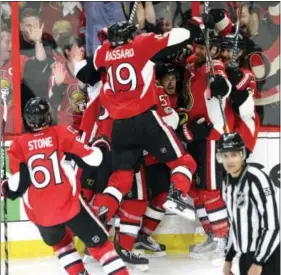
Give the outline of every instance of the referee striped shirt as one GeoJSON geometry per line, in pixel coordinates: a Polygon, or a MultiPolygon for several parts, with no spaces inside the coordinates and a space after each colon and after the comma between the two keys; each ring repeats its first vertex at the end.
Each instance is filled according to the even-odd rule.
{"type": "Polygon", "coordinates": [[[223,197],[226,203],[230,225],[230,230],[228,244],[226,250],[226,261],[231,261],[237,252],[243,253],[254,252],[254,257],[253,264],[263,265],[268,259],[274,251],[280,242],[279,235],[279,190],[272,182],[268,176],[261,170],[253,166],[247,165],[241,174],[238,178],[233,178],[228,174],[223,185],[223,197]]]}

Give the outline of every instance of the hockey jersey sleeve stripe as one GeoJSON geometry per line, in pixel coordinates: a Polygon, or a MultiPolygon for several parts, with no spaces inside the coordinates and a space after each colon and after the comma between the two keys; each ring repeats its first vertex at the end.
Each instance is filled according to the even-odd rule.
{"type": "Polygon", "coordinates": [[[97,63],[97,59],[96,61],[97,56],[97,52],[101,49],[102,45],[99,45],[96,50],[94,54],[93,61],[94,68],[97,70],[99,69],[99,65],[97,63]]]}
{"type": "Polygon", "coordinates": [[[86,66],[87,62],[86,60],[81,60],[83,61],[75,62],[74,63],[74,74],[76,77],[78,73],[82,68],[86,66]]]}
{"type": "Polygon", "coordinates": [[[8,181],[9,192],[8,192],[7,196],[12,199],[15,199],[23,195],[26,191],[31,183],[30,173],[29,172],[28,168],[24,163],[20,163],[20,165],[19,172],[17,172],[12,175],[11,176],[8,181]]]}
{"type": "Polygon", "coordinates": [[[168,43],[167,47],[182,43],[183,42],[189,39],[190,39],[190,31],[186,29],[182,28],[174,28],[170,31],[169,36],[168,43]]]}
{"type": "Polygon", "coordinates": [[[143,88],[142,92],[140,96],[140,98],[143,98],[148,90],[148,89],[151,84],[152,78],[153,78],[154,70],[154,63],[149,60],[148,61],[145,65],[141,72],[142,77],[145,84],[143,88]]]}
{"type": "Polygon", "coordinates": [[[101,151],[98,147],[92,147],[92,151],[89,155],[82,157],[82,159],[87,165],[94,166],[99,166],[101,164],[103,157],[103,155],[101,151]]]}

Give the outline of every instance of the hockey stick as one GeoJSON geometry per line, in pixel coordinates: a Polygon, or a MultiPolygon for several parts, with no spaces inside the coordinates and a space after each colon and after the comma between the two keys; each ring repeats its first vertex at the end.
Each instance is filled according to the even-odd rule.
{"type": "Polygon", "coordinates": [[[237,20],[236,25],[235,38],[234,42],[233,51],[232,60],[230,66],[231,68],[235,68],[237,66],[236,61],[236,60],[238,53],[238,45],[239,35],[240,19],[241,8],[241,4],[240,2],[238,8],[237,6],[236,14],[237,20]]]}
{"type": "MultiPolygon", "coordinates": [[[[206,67],[207,71],[211,72],[211,76],[209,79],[208,75],[207,83],[208,89],[210,86],[210,80],[215,76],[215,72],[214,68],[210,51],[209,42],[209,31],[207,27],[206,29],[204,23],[200,24],[200,29],[201,29],[204,36],[206,51],[206,67]]],[[[229,127],[226,118],[225,113],[223,109],[223,105],[222,100],[220,96],[218,96],[219,103],[221,114],[223,118],[224,126],[227,134],[228,132],[229,134],[229,127]]],[[[209,2],[207,1],[204,2],[205,14],[208,14],[209,10],[209,2]]]]}
{"type": "Polygon", "coordinates": [[[138,1],[135,1],[128,21],[129,24],[132,24],[133,21],[135,16],[137,7],[138,5],[138,1]]]}
{"type": "MultiPolygon", "coordinates": [[[[1,174],[1,180],[3,180],[7,179],[6,170],[6,164],[5,143],[5,129],[7,118],[7,95],[5,95],[1,94],[4,105],[3,111],[2,128],[2,135],[1,139],[2,141],[1,151],[2,155],[1,156],[2,161],[1,174]]],[[[5,263],[5,275],[9,275],[9,266],[8,241],[8,227],[7,206],[7,198],[4,198],[4,243],[5,263]]]]}

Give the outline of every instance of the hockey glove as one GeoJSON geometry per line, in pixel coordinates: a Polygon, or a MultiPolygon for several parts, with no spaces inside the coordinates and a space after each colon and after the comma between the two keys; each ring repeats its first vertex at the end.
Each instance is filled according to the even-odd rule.
{"type": "Polygon", "coordinates": [[[4,180],[2,180],[1,183],[1,195],[3,198],[7,198],[7,197],[9,190],[8,183],[8,179],[4,180]]]}
{"type": "Polygon", "coordinates": [[[93,141],[92,146],[94,146],[98,147],[103,151],[111,151],[111,147],[110,142],[107,138],[107,137],[103,135],[93,141]]]}
{"type": "Polygon", "coordinates": [[[225,16],[225,13],[223,9],[211,9],[208,14],[203,14],[202,17],[204,23],[206,28],[210,29],[214,29],[216,24],[217,23],[223,20],[225,16]]]}
{"type": "Polygon", "coordinates": [[[187,109],[183,108],[177,108],[176,111],[178,113],[179,117],[179,127],[187,123],[188,119],[188,113],[187,109]]]}
{"type": "Polygon", "coordinates": [[[211,79],[210,83],[211,97],[216,97],[217,99],[220,95],[220,97],[224,97],[228,92],[229,88],[226,81],[224,77],[220,75],[216,75],[211,79]]]}
{"type": "Polygon", "coordinates": [[[229,80],[232,85],[232,87],[236,87],[236,85],[240,82],[244,75],[242,71],[237,67],[234,68],[228,67],[226,68],[226,72],[228,76],[229,80]]]}
{"type": "Polygon", "coordinates": [[[231,106],[236,113],[241,116],[253,115],[254,113],[254,104],[253,93],[251,88],[246,88],[245,90],[241,91],[234,90],[230,95],[230,98],[229,96],[231,106]]]}
{"type": "Polygon", "coordinates": [[[190,142],[196,140],[205,140],[209,136],[213,126],[211,122],[207,122],[206,123],[205,118],[201,117],[203,118],[193,120],[187,127],[187,124],[183,125],[182,129],[183,131],[183,135],[189,143],[190,142]]]}

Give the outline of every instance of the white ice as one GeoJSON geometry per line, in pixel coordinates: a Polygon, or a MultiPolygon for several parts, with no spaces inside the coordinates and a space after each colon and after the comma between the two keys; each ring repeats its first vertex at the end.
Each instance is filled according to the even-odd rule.
{"type": "MultiPolygon", "coordinates": [[[[217,267],[213,267],[209,261],[203,260],[194,260],[188,257],[188,255],[169,255],[164,258],[151,258],[150,261],[149,268],[150,268],[148,272],[141,272],[131,271],[130,274],[135,275],[147,274],[156,275],[222,275],[222,266],[217,267]]],[[[19,260],[10,260],[9,269],[9,275],[66,275],[65,271],[60,267],[58,260],[54,257],[48,257],[46,258],[31,259],[19,260]]],[[[93,263],[86,264],[86,268],[90,274],[97,275],[104,275],[101,268],[97,263],[93,262],[93,263]]],[[[233,268],[233,272],[235,275],[239,275],[239,272],[237,270],[237,264],[235,264],[233,268]]],[[[1,274],[5,274],[4,271],[4,262],[1,262],[1,274]]]]}

